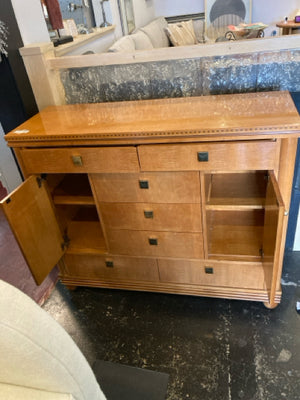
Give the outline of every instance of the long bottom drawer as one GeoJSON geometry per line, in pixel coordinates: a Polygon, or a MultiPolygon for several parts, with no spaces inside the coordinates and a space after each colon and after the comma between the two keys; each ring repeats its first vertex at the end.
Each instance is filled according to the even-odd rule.
{"type": "Polygon", "coordinates": [[[271,288],[272,266],[266,267],[260,262],[227,262],[212,260],[182,260],[158,259],[158,263],[160,278],[160,282],[193,285],[199,285],[246,289],[254,289],[258,290],[271,288]]]}
{"type": "Polygon", "coordinates": [[[156,259],[151,259],[130,257],[110,256],[88,255],[66,254],[64,259],[65,265],[63,275],[87,279],[112,280],[142,281],[159,282],[159,277],[156,259]]]}

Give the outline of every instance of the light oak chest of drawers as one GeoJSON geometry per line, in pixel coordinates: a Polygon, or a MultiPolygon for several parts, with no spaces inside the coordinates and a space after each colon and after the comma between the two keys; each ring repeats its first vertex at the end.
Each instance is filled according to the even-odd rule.
{"type": "Polygon", "coordinates": [[[6,136],[8,143],[14,149],[26,181],[3,201],[2,206],[37,283],[41,283],[50,270],[58,263],[62,281],[68,286],[91,286],[262,301],[269,307],[275,307],[281,300],[280,281],[297,142],[300,131],[299,117],[288,92],[271,92],[246,94],[114,103],[49,107],[6,136]]]}

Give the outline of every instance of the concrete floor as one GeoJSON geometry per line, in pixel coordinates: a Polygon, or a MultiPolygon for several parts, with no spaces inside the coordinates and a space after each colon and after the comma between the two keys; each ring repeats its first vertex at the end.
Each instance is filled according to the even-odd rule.
{"type": "Polygon", "coordinates": [[[184,296],[85,288],[79,288],[71,293],[59,283],[43,307],[68,331],[91,364],[98,359],[164,372],[170,374],[167,400],[277,400],[281,399],[294,400],[300,399],[300,316],[295,310],[296,299],[300,300],[300,252],[288,252],[285,257],[283,279],[283,296],[281,304],[274,310],[267,310],[262,303],[184,296]]]}

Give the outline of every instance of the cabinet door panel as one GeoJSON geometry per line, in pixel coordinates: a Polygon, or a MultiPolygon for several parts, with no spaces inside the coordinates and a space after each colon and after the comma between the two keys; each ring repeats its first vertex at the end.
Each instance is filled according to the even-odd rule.
{"type": "Polygon", "coordinates": [[[178,172],[174,173],[148,173],[136,174],[132,173],[124,174],[92,174],[90,175],[98,201],[103,202],[110,202],[159,203],[200,203],[200,180],[198,172],[178,172]],[[144,182],[147,187],[141,188],[141,182],[144,182]]]}
{"type": "Polygon", "coordinates": [[[153,230],[165,231],[196,232],[202,231],[201,220],[200,204],[166,204],[144,203],[101,203],[100,207],[103,221],[106,227],[113,229],[153,230]]]}
{"type": "Polygon", "coordinates": [[[284,205],[276,179],[273,171],[269,171],[269,179],[266,196],[265,207],[264,236],[263,234],[263,259],[265,268],[267,269],[272,265],[273,270],[270,294],[270,303],[272,304],[274,301],[280,264],[279,255],[282,242],[282,233],[284,213],[284,205]]]}
{"type": "Polygon", "coordinates": [[[44,279],[61,258],[64,252],[62,247],[63,239],[60,229],[58,225],[52,203],[50,199],[44,182],[33,175],[0,203],[25,258],[37,284],[41,284],[44,279]]]}

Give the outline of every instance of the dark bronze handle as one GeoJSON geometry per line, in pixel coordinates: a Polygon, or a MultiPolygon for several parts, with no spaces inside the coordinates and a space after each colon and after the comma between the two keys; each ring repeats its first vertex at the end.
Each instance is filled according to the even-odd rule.
{"type": "Polygon", "coordinates": [[[148,240],[150,245],[158,245],[158,240],[155,238],[149,238],[148,240]]]}
{"type": "Polygon", "coordinates": [[[106,260],[105,263],[106,267],[111,268],[115,267],[114,266],[113,261],[111,260],[106,260]]]}
{"type": "Polygon", "coordinates": [[[82,166],[83,164],[82,157],[79,155],[73,155],[72,158],[73,164],[76,166],[82,166]]]}
{"type": "Polygon", "coordinates": [[[153,211],[150,211],[144,210],[144,214],[145,218],[150,219],[154,217],[154,215],[153,211]]]}
{"type": "Polygon", "coordinates": [[[142,189],[148,189],[149,187],[149,182],[146,180],[139,180],[139,187],[142,189]]]}
{"type": "Polygon", "coordinates": [[[197,153],[198,161],[201,162],[205,162],[209,161],[209,153],[207,152],[199,152],[197,153]]]}
{"type": "Polygon", "coordinates": [[[205,273],[208,274],[213,274],[214,272],[213,268],[211,267],[205,267],[205,273]]]}

